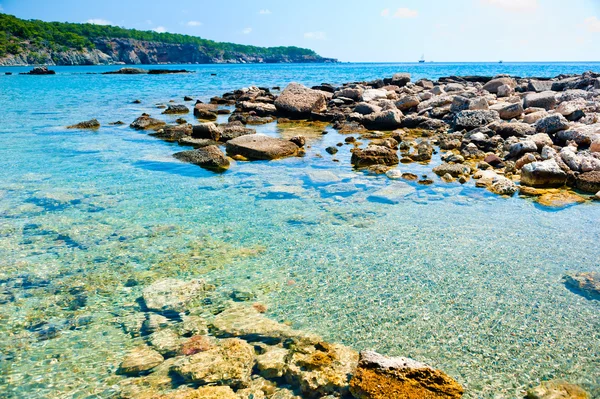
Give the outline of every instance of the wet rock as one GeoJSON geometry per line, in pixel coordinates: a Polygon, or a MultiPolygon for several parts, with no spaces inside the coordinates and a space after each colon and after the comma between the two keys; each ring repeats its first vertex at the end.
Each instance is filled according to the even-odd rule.
{"type": "Polygon", "coordinates": [[[414,399],[446,399],[461,398],[464,391],[463,387],[444,373],[422,363],[406,358],[388,358],[371,351],[361,352],[358,366],[350,383],[350,390],[353,396],[358,399],[393,399],[397,398],[414,399]]]}
{"type": "Polygon", "coordinates": [[[288,350],[280,347],[267,347],[264,353],[257,356],[257,368],[261,376],[268,379],[272,379],[279,378],[283,376],[287,366],[286,361],[288,354],[288,350]]]}
{"type": "Polygon", "coordinates": [[[141,329],[142,333],[147,334],[151,334],[155,332],[159,331],[168,327],[172,324],[169,319],[161,315],[153,313],[149,313],[144,321],[141,329]]]}
{"type": "Polygon", "coordinates": [[[19,73],[22,75],[53,75],[57,73],[53,70],[48,69],[48,67],[44,66],[40,67],[36,67],[26,73],[19,73]]]}
{"type": "Polygon", "coordinates": [[[399,163],[399,159],[395,150],[383,146],[371,145],[364,149],[355,149],[352,154],[351,160],[351,164],[357,167],[364,167],[378,164],[391,166],[399,163]]]}
{"type": "Polygon", "coordinates": [[[575,184],[576,188],[584,192],[591,193],[597,193],[600,189],[600,171],[592,171],[583,173],[578,176],[575,184]]]}
{"type": "Polygon", "coordinates": [[[520,158],[515,162],[515,167],[517,170],[522,169],[522,167],[530,163],[535,162],[538,160],[532,153],[533,152],[528,152],[520,158]]]}
{"type": "Polygon", "coordinates": [[[497,111],[489,110],[466,110],[460,112],[456,114],[454,118],[453,123],[455,130],[472,130],[479,127],[485,126],[491,123],[500,119],[499,115],[497,111]]]}
{"type": "Polygon", "coordinates": [[[550,134],[558,132],[562,130],[567,130],[569,127],[569,123],[562,115],[558,114],[554,114],[541,119],[536,123],[536,128],[537,132],[541,132],[550,134]]]}
{"type": "Polygon", "coordinates": [[[523,104],[524,108],[536,107],[537,108],[542,108],[546,110],[551,110],[555,108],[556,104],[556,93],[552,91],[547,91],[539,93],[532,93],[525,96],[523,104]]]}
{"type": "Polygon", "coordinates": [[[431,160],[433,153],[433,148],[429,142],[422,142],[417,145],[416,149],[416,153],[414,152],[408,155],[409,158],[416,162],[423,162],[431,160]]]}
{"type": "Polygon", "coordinates": [[[521,171],[521,184],[523,185],[535,187],[561,187],[566,183],[567,175],[559,166],[554,159],[551,159],[540,162],[534,162],[524,166],[521,171]]]}
{"type": "Polygon", "coordinates": [[[325,149],[326,152],[332,155],[335,155],[339,150],[334,146],[330,146],[325,149]]]}
{"type": "Polygon", "coordinates": [[[170,329],[162,329],[162,330],[155,332],[148,337],[148,342],[153,348],[155,350],[165,357],[171,357],[176,355],[179,351],[181,347],[182,343],[177,333],[170,329]]]}
{"type": "Polygon", "coordinates": [[[443,164],[436,166],[433,170],[434,173],[439,176],[444,176],[445,174],[449,174],[454,177],[459,177],[462,175],[469,175],[471,171],[470,167],[466,165],[460,164],[455,164],[443,163],[443,164]]]}
{"type": "Polygon", "coordinates": [[[564,276],[563,280],[567,286],[573,289],[578,290],[583,292],[587,295],[593,298],[600,299],[600,272],[575,272],[573,273],[569,273],[564,276]]]}
{"type": "Polygon", "coordinates": [[[400,98],[395,104],[398,109],[402,111],[406,111],[410,109],[418,106],[421,101],[419,97],[414,95],[408,95],[400,98]]]}
{"type": "Polygon", "coordinates": [[[211,324],[217,337],[238,337],[250,342],[264,342],[270,344],[276,344],[288,338],[301,337],[311,337],[311,336],[296,330],[267,318],[254,308],[249,306],[234,306],[218,314],[211,324]]]}
{"type": "Polygon", "coordinates": [[[188,107],[184,105],[170,104],[168,104],[167,109],[162,113],[165,114],[186,114],[190,111],[188,107]]]}
{"type": "Polygon", "coordinates": [[[278,111],[282,113],[297,117],[308,116],[312,113],[320,113],[326,111],[327,107],[327,98],[324,92],[310,89],[298,83],[290,83],[275,101],[275,105],[278,111]]]}
{"type": "Polygon", "coordinates": [[[241,399],[229,386],[205,386],[196,389],[185,387],[166,393],[164,395],[145,397],[137,397],[131,399],[241,399]]]}
{"type": "Polygon", "coordinates": [[[130,124],[130,127],[137,130],[141,130],[158,129],[166,125],[166,122],[151,117],[147,114],[144,114],[138,118],[130,124]]]}
{"type": "Polygon", "coordinates": [[[188,339],[183,341],[179,349],[181,355],[186,356],[190,356],[201,352],[205,352],[212,349],[216,347],[218,342],[215,338],[204,335],[194,335],[188,339]]]}
{"type": "Polygon", "coordinates": [[[358,361],[358,353],[342,345],[321,342],[313,345],[302,345],[294,347],[288,361],[288,365],[285,375],[286,380],[291,384],[299,387],[304,397],[311,398],[316,398],[326,395],[333,394],[343,396],[349,393],[349,381],[358,361]]]}
{"type": "Polygon", "coordinates": [[[139,68],[126,67],[115,71],[103,72],[102,74],[110,75],[113,74],[123,74],[127,75],[140,74],[147,74],[148,72],[149,71],[139,68]]]}
{"type": "Polygon", "coordinates": [[[214,286],[205,283],[204,280],[198,279],[186,281],[170,278],[160,280],[147,287],[143,291],[142,296],[145,306],[150,310],[160,313],[168,313],[166,314],[185,312],[188,307],[196,304],[202,301],[210,292],[214,291],[214,286]]]}
{"type": "Polygon", "coordinates": [[[252,371],[255,361],[255,355],[253,347],[243,340],[237,339],[225,339],[219,342],[219,346],[209,350],[185,357],[177,361],[172,367],[172,371],[180,376],[186,381],[202,385],[212,384],[223,385],[228,385],[235,388],[241,388],[245,386],[249,383],[252,371]]]}
{"type": "Polygon", "coordinates": [[[181,324],[178,326],[179,328],[180,335],[190,336],[191,335],[206,335],[208,332],[208,324],[204,318],[200,316],[190,315],[184,315],[181,317],[182,321],[181,324]]]}
{"type": "Polygon", "coordinates": [[[199,119],[204,120],[213,121],[217,119],[217,115],[218,107],[213,104],[209,104],[197,103],[194,107],[194,116],[199,119]]]}
{"type": "Polygon", "coordinates": [[[234,155],[241,155],[250,159],[255,159],[270,160],[293,156],[298,154],[299,147],[295,144],[289,141],[260,134],[242,136],[231,140],[226,143],[226,148],[228,153],[234,155]]]}
{"type": "Polygon", "coordinates": [[[483,161],[495,168],[500,168],[504,167],[504,163],[502,159],[496,155],[494,154],[487,154],[483,161]]]}
{"type": "Polygon", "coordinates": [[[537,198],[538,203],[543,206],[553,208],[563,208],[574,205],[584,203],[586,200],[582,197],[576,194],[570,192],[564,191],[554,192],[544,193],[537,198]]]}
{"type": "Polygon", "coordinates": [[[257,297],[254,293],[248,290],[242,289],[234,289],[231,294],[230,296],[234,301],[239,302],[247,302],[252,300],[257,297]]]}
{"type": "Polygon", "coordinates": [[[120,365],[117,371],[117,374],[135,376],[149,372],[152,369],[160,365],[164,360],[163,356],[156,351],[144,346],[135,349],[128,353],[123,361],[120,365]]]}
{"type": "Polygon", "coordinates": [[[226,142],[235,138],[248,135],[255,134],[257,130],[250,128],[246,128],[240,121],[235,121],[224,124],[218,125],[221,132],[219,141],[226,142]]]}
{"type": "Polygon", "coordinates": [[[203,139],[195,138],[187,136],[185,136],[176,141],[180,144],[178,145],[185,146],[190,146],[195,148],[199,148],[206,147],[212,145],[218,145],[219,143],[213,140],[209,139],[203,139]]]}
{"type": "Polygon", "coordinates": [[[208,139],[212,140],[217,141],[221,138],[222,130],[217,124],[210,122],[202,123],[198,125],[193,126],[191,137],[199,139],[208,139]]]}
{"type": "Polygon", "coordinates": [[[295,144],[300,148],[304,147],[304,146],[306,143],[306,139],[304,136],[298,135],[293,137],[289,140],[289,141],[295,144]]]}
{"type": "Polygon", "coordinates": [[[153,136],[163,140],[171,142],[175,142],[181,140],[182,138],[186,138],[190,136],[192,132],[192,124],[182,124],[178,125],[168,125],[149,135],[153,136]]]}
{"type": "Polygon", "coordinates": [[[514,89],[517,85],[516,81],[512,78],[508,77],[501,77],[499,78],[493,79],[488,82],[483,86],[483,90],[486,90],[491,93],[496,94],[501,86],[506,85],[514,89]]]}
{"type": "Polygon", "coordinates": [[[173,155],[175,158],[185,162],[194,164],[206,169],[208,169],[217,172],[223,172],[229,169],[230,163],[228,159],[218,147],[214,145],[209,145],[209,146],[198,148],[193,150],[180,152],[173,155]]]}
{"type": "Polygon", "coordinates": [[[86,121],[75,124],[67,127],[67,129],[96,129],[100,128],[100,124],[98,120],[96,119],[93,119],[86,121]]]}
{"type": "Polygon", "coordinates": [[[508,196],[513,196],[518,190],[518,188],[514,182],[507,178],[501,177],[496,180],[489,188],[491,192],[499,195],[508,196]]]}
{"type": "Polygon", "coordinates": [[[399,128],[402,124],[403,116],[402,112],[396,109],[397,110],[385,110],[380,112],[376,112],[360,117],[359,120],[363,125],[369,129],[380,130],[393,130],[399,128]]]}

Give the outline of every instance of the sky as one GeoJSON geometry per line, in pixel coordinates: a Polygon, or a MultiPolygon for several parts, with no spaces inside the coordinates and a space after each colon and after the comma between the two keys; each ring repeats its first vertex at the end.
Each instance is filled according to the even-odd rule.
{"type": "Polygon", "coordinates": [[[450,61],[474,62],[481,61],[600,61],[600,0],[368,0],[210,0],[0,0],[0,11],[22,18],[50,21],[86,22],[115,25],[130,28],[187,34],[214,40],[262,46],[291,45],[313,49],[322,56],[336,58],[344,62],[414,62],[424,55],[427,60],[439,62],[450,61]]]}

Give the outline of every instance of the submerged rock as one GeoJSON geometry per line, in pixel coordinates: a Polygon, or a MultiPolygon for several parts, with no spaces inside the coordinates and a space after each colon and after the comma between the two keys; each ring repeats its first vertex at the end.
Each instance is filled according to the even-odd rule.
{"type": "Polygon", "coordinates": [[[299,147],[295,144],[287,140],[272,137],[260,134],[253,134],[251,135],[246,135],[227,141],[226,148],[228,153],[234,155],[241,155],[249,159],[270,160],[287,157],[294,156],[298,154],[299,147]]]}
{"type": "Polygon", "coordinates": [[[130,124],[130,127],[137,130],[142,130],[157,129],[162,127],[166,125],[166,122],[151,117],[147,114],[143,114],[130,124]]]}
{"type": "Polygon", "coordinates": [[[350,390],[353,396],[358,399],[446,399],[461,398],[464,391],[463,387],[446,374],[427,365],[408,358],[389,358],[372,351],[361,352],[358,366],[350,383],[350,390]]]}
{"type": "Polygon", "coordinates": [[[576,194],[565,191],[554,193],[555,192],[548,193],[544,193],[536,199],[540,205],[552,208],[564,208],[572,205],[584,203],[586,199],[576,194]]]}
{"type": "Polygon", "coordinates": [[[593,298],[600,299],[600,272],[578,272],[576,273],[570,273],[565,275],[563,279],[566,285],[571,288],[582,291],[588,295],[593,298]]]}
{"type": "Polygon", "coordinates": [[[255,361],[255,355],[253,347],[245,341],[238,339],[226,339],[219,342],[218,346],[207,351],[197,353],[193,355],[185,357],[175,363],[172,368],[173,372],[179,375],[186,381],[203,385],[211,384],[226,385],[239,388],[246,386],[249,382],[252,371],[255,361]]]}
{"type": "Polygon", "coordinates": [[[68,126],[67,129],[96,129],[100,128],[100,124],[98,120],[96,119],[92,119],[87,121],[82,122],[72,125],[68,126]]]}
{"type": "Polygon", "coordinates": [[[210,145],[188,151],[179,152],[173,155],[175,158],[185,162],[194,164],[206,169],[208,169],[217,172],[224,172],[229,168],[230,162],[220,149],[214,145],[210,145]]]}
{"type": "Polygon", "coordinates": [[[201,279],[185,281],[171,278],[167,278],[156,282],[144,289],[142,295],[145,306],[150,310],[160,313],[178,313],[186,311],[188,306],[200,301],[207,296],[209,292],[214,290],[214,286],[207,284],[201,279]]]}
{"type": "Polygon", "coordinates": [[[579,386],[560,380],[543,381],[539,386],[531,389],[527,391],[526,399],[589,399],[590,395],[579,386]]]}
{"type": "Polygon", "coordinates": [[[169,104],[167,108],[163,113],[164,114],[186,114],[190,112],[189,108],[186,105],[169,104]]]}
{"type": "Polygon", "coordinates": [[[121,363],[117,372],[119,374],[134,376],[142,374],[147,372],[161,364],[164,360],[163,356],[158,352],[148,347],[144,346],[135,349],[128,353],[122,363],[121,363]]]}
{"type": "Polygon", "coordinates": [[[399,164],[399,159],[396,151],[387,147],[376,145],[371,145],[364,149],[355,149],[352,153],[351,164],[357,167],[364,167],[372,165],[387,165],[389,166],[399,164]]]}

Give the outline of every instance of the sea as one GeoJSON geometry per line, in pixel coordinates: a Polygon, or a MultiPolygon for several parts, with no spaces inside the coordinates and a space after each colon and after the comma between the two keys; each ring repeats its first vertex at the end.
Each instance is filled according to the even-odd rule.
{"type": "MultiPolygon", "coordinates": [[[[144,341],[123,327],[139,318],[139,297],[144,287],[161,278],[202,278],[216,285],[223,299],[242,291],[268,308],[266,316],[358,350],[371,349],[386,355],[410,357],[442,370],[465,386],[465,398],[516,398],[543,380],[562,379],[579,385],[600,398],[600,302],[570,291],[561,280],[568,271],[600,271],[600,204],[591,202],[562,209],[545,208],[530,199],[498,197],[469,183],[444,183],[430,171],[441,159],[437,153],[430,164],[401,164],[397,169],[435,180],[429,187],[408,181],[412,193],[400,198],[386,196],[397,182],[350,167],[350,145],[342,145],[334,157],[324,150],[346,139],[326,124],[271,124],[256,126],[258,132],[277,137],[306,136],[306,156],[273,161],[234,162],[226,173],[218,174],[175,160],[173,154],[184,149],[128,127],[143,112],[172,123],[180,116],[165,116],[156,104],[181,103],[186,95],[206,102],[213,96],[248,86],[274,87],[296,82],[308,85],[380,79],[401,72],[411,72],[413,80],[454,75],[509,75],[546,77],[600,70],[600,63],[504,63],[190,65],[140,66],[146,68],[188,69],[194,73],[170,75],[101,75],[120,66],[51,67],[58,73],[51,76],[18,75],[30,67],[0,67],[0,398],[116,398],[121,377],[114,373],[126,353],[144,341]],[[102,125],[97,131],[69,130],[66,126],[96,117],[102,125]]],[[[196,124],[192,114],[182,116],[196,124]]]]}

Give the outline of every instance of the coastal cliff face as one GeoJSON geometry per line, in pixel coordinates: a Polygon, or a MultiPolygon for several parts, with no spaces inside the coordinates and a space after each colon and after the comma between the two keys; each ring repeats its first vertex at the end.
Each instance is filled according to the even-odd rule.
{"type": "Polygon", "coordinates": [[[175,44],[143,41],[131,39],[97,39],[93,41],[96,48],[91,49],[77,50],[71,49],[56,52],[48,49],[40,50],[27,50],[15,55],[10,54],[0,59],[0,66],[17,66],[35,64],[58,65],[66,65],[149,64],[192,64],[247,63],[315,63],[336,62],[336,60],[318,56],[298,55],[285,55],[269,57],[264,57],[260,55],[246,54],[235,52],[209,52],[203,47],[191,44],[175,44]]]}

